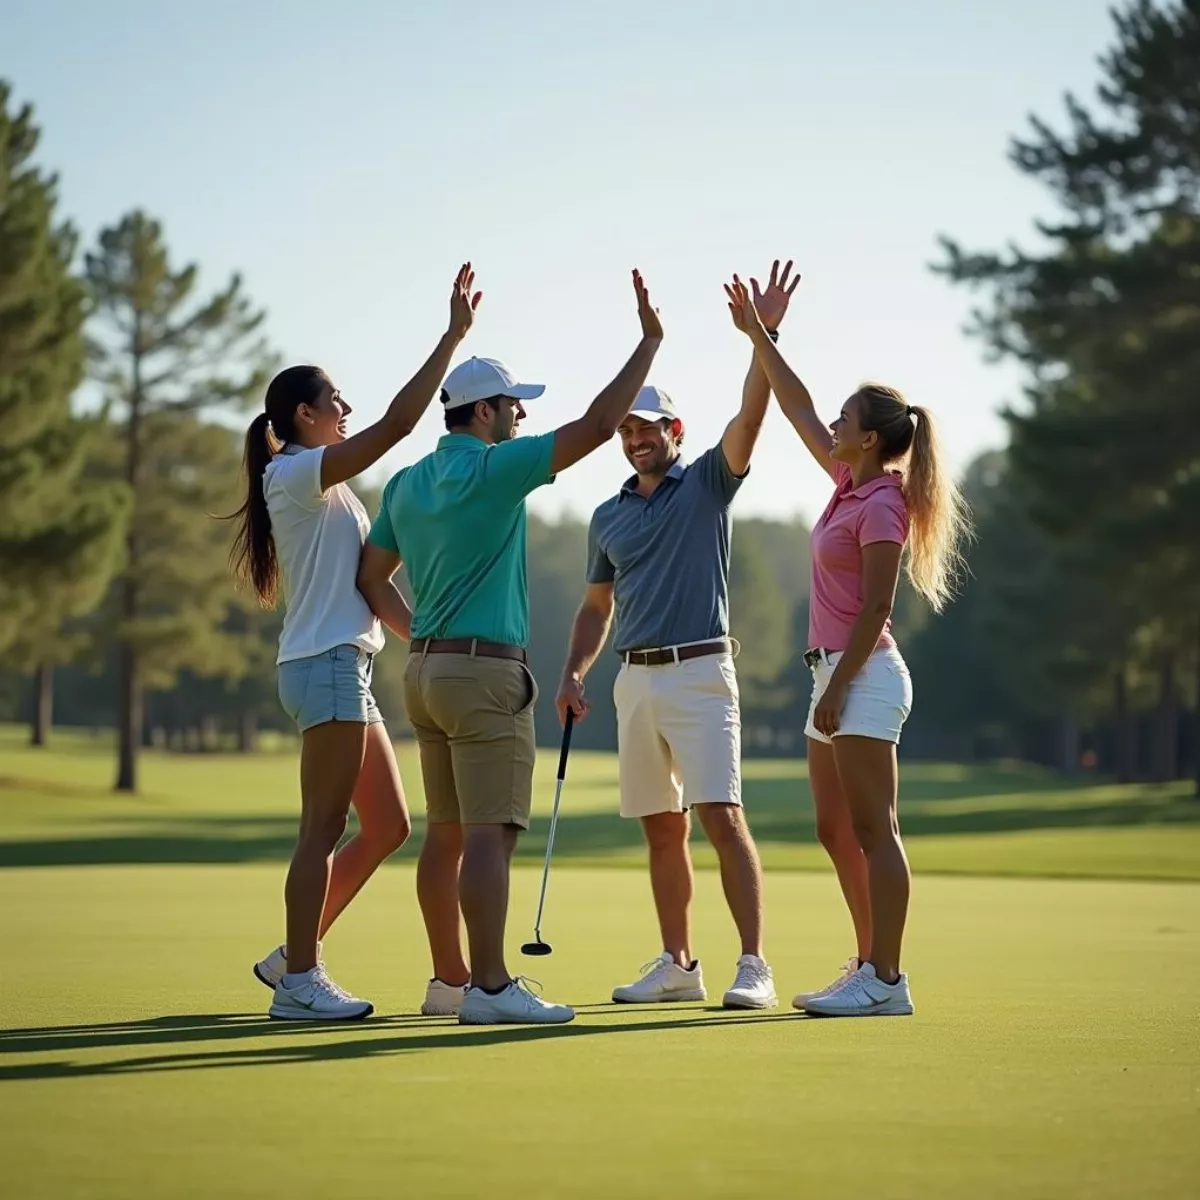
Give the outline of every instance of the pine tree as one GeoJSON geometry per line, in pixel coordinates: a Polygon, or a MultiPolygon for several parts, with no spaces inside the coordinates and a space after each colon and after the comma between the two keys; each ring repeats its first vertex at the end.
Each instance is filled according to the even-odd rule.
{"type": "MultiPolygon", "coordinates": [[[[1090,638],[1095,653],[1142,669],[1151,658],[1160,664],[1162,745],[1175,745],[1177,658],[1197,653],[1195,612],[1200,609],[1200,541],[1194,534],[1200,503],[1200,424],[1195,420],[1200,375],[1200,0],[1180,0],[1164,5],[1138,0],[1116,14],[1116,44],[1103,60],[1098,116],[1073,97],[1066,99],[1070,131],[1062,135],[1035,119],[1030,139],[1014,143],[1010,155],[1019,169],[1048,186],[1064,212],[1061,222],[1039,226],[1050,245],[1046,253],[967,254],[947,239],[944,270],[953,280],[990,289],[991,309],[976,314],[975,330],[996,353],[1023,361],[1030,371],[1029,408],[1008,414],[1012,435],[1012,466],[1029,498],[1029,512],[1089,586],[1079,618],[1106,632],[1109,640],[1090,638]]],[[[1200,701],[1198,697],[1196,741],[1200,745],[1200,701]]]]}
{"type": "Polygon", "coordinates": [[[97,250],[87,256],[87,272],[98,310],[94,356],[96,372],[121,419],[123,475],[134,496],[134,514],[126,541],[125,566],[119,583],[117,621],[120,661],[118,790],[136,790],[136,757],[143,731],[143,696],[147,670],[170,678],[219,627],[225,608],[195,586],[210,580],[210,564],[205,556],[189,562],[190,539],[200,536],[184,520],[184,506],[203,503],[206,460],[198,441],[209,437],[196,415],[226,406],[242,404],[261,393],[271,365],[266,345],[259,332],[265,314],[253,308],[236,274],[224,288],[206,300],[195,300],[199,269],[194,264],[173,270],[159,224],[137,210],[100,235],[97,250]]]}
{"type": "Polygon", "coordinates": [[[30,164],[40,136],[29,105],[9,114],[10,87],[0,79],[0,513],[0,649],[9,668],[37,672],[34,742],[43,743],[49,722],[53,665],[68,660],[77,644],[63,632],[65,622],[90,610],[100,599],[117,565],[127,505],[124,488],[86,478],[86,456],[100,421],[72,417],[71,400],[84,372],[86,289],[70,272],[77,241],[69,224],[56,224],[57,180],[30,164]]]}

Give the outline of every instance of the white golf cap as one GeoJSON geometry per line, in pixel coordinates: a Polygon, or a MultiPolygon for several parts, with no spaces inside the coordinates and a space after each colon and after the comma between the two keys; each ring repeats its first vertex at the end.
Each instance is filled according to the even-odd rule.
{"type": "Polygon", "coordinates": [[[661,389],[652,385],[646,385],[639,392],[630,414],[649,421],[656,421],[665,419],[674,420],[678,416],[671,396],[661,389]]]}
{"type": "Polygon", "coordinates": [[[452,370],[442,384],[445,395],[443,399],[444,408],[453,408],[498,396],[521,400],[532,399],[543,395],[545,385],[520,383],[515,374],[501,361],[489,358],[473,357],[452,370]]]}

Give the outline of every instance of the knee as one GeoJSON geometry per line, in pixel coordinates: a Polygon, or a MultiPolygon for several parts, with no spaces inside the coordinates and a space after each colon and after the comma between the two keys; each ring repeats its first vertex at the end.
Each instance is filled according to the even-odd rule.
{"type": "Polygon", "coordinates": [[[864,854],[868,855],[887,848],[894,844],[898,837],[897,829],[886,815],[864,819],[856,818],[853,823],[854,834],[864,854]]]}
{"type": "Polygon", "coordinates": [[[315,815],[311,814],[302,826],[300,837],[301,843],[319,850],[323,853],[328,854],[334,851],[346,830],[349,816],[344,812],[315,815]]]}
{"type": "Polygon", "coordinates": [[[859,849],[860,844],[856,839],[856,831],[845,814],[832,817],[825,815],[817,815],[815,830],[817,839],[830,856],[835,858],[849,848],[859,849]]]}
{"type": "Polygon", "coordinates": [[[411,822],[408,814],[401,808],[389,816],[387,820],[364,833],[385,857],[402,847],[411,835],[411,822]]]}
{"type": "Polygon", "coordinates": [[[647,843],[652,852],[665,852],[686,845],[689,827],[686,815],[675,813],[665,813],[643,819],[643,826],[647,843]]]}
{"type": "Polygon", "coordinates": [[[724,804],[706,804],[697,808],[702,826],[709,841],[717,849],[741,843],[747,839],[748,832],[745,822],[743,810],[738,805],[724,804]]]}

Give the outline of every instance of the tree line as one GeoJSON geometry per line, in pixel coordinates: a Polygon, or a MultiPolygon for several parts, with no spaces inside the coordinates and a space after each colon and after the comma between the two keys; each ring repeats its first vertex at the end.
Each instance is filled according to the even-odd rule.
{"type": "MultiPolygon", "coordinates": [[[[937,621],[902,587],[894,623],[916,679],[916,701],[903,746],[908,755],[966,760],[1009,757],[1130,779],[1200,778],[1200,75],[1200,0],[1136,1],[1117,12],[1096,107],[1068,96],[1065,133],[1040,120],[1009,149],[1013,166],[1046,186],[1060,216],[1037,227],[1038,250],[968,251],[946,235],[934,271],[982,295],[969,331],[989,354],[1019,361],[1025,380],[1022,400],[1005,411],[1009,442],[977,457],[963,482],[978,528],[966,589],[937,621]]],[[[264,730],[287,730],[274,693],[274,650],[281,617],[234,590],[227,568],[230,527],[212,516],[234,509],[239,488],[240,438],[221,417],[257,404],[278,358],[265,337],[266,318],[236,275],[209,293],[195,264],[176,264],[160,223],[137,209],[120,218],[81,253],[77,233],[57,212],[57,179],[36,164],[37,129],[31,106],[14,106],[10,85],[0,82],[0,720],[29,720],[32,742],[43,745],[52,723],[118,730],[116,787],[135,790],[140,747],[253,749],[264,730]],[[84,412],[77,397],[89,378],[101,400],[84,412]]],[[[808,530],[799,522],[735,519],[730,603],[742,689],[746,754],[801,754],[810,682],[801,656],[807,644],[808,530]]],[[[582,585],[587,531],[580,522],[530,519],[528,555],[539,738],[557,740],[552,696],[582,585]]],[[[607,652],[587,680],[594,714],[578,731],[579,745],[612,748],[616,730],[609,697],[618,662],[607,652]]],[[[392,639],[377,668],[378,698],[396,736],[406,736],[400,689],[405,650],[392,639]]],[[[359,486],[369,510],[378,496],[359,486]]]]}

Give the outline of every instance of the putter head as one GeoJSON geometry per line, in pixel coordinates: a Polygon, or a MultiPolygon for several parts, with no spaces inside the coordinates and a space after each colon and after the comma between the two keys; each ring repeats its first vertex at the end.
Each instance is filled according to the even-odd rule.
{"type": "Polygon", "coordinates": [[[539,938],[537,941],[525,943],[521,948],[521,954],[528,956],[546,956],[552,954],[552,947],[539,938]]]}

